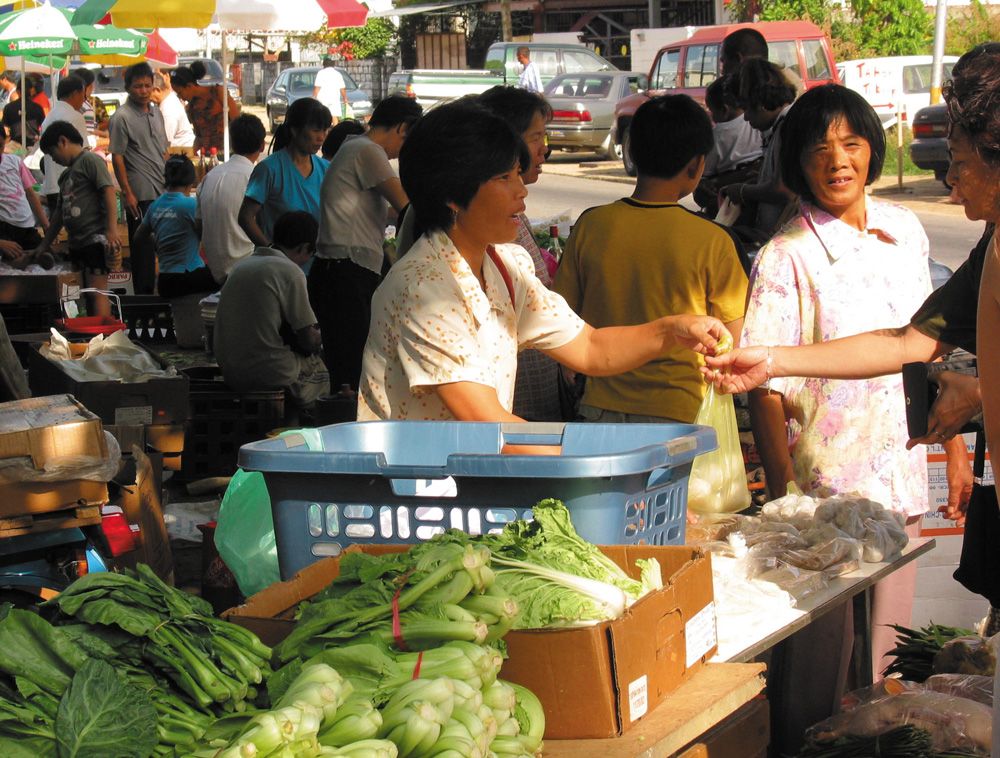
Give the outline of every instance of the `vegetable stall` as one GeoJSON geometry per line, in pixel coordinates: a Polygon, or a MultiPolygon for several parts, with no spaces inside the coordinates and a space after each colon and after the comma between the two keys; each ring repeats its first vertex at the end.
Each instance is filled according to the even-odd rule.
{"type": "MultiPolygon", "coordinates": [[[[638,425],[622,430],[593,424],[538,428],[386,422],[299,431],[244,447],[240,463],[263,474],[270,497],[281,578],[216,618],[207,602],[164,583],[151,569],[85,575],[33,612],[5,606],[0,611],[0,754],[14,756],[194,756],[198,758],[310,757],[660,756],[757,758],[768,754],[770,724],[792,694],[766,687],[766,665],[757,660],[829,608],[861,598],[870,584],[933,548],[931,539],[908,541],[891,513],[864,498],[784,498],[755,512],[685,525],[684,486],[694,458],[714,443],[701,427],[638,425]],[[555,460],[499,454],[504,444],[513,441],[562,446],[555,460]]],[[[939,627],[901,629],[892,678],[851,694],[840,713],[803,734],[802,758],[989,756],[995,647],[967,630],[939,627]]]]}

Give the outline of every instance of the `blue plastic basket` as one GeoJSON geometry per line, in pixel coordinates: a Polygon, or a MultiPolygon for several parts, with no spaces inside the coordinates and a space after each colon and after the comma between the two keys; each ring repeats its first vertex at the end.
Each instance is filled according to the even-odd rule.
{"type": "Polygon", "coordinates": [[[716,434],[710,427],[682,424],[516,424],[449,422],[386,421],[338,424],[245,445],[238,456],[241,468],[262,472],[270,495],[281,574],[286,579],[317,559],[338,554],[349,544],[417,543],[451,527],[475,534],[499,530],[509,521],[530,515],[531,506],[543,498],[555,497],[566,503],[577,531],[594,544],[683,544],[688,480],[694,457],[716,448],[716,434]],[[562,445],[562,455],[501,455],[503,444],[562,445]]]}

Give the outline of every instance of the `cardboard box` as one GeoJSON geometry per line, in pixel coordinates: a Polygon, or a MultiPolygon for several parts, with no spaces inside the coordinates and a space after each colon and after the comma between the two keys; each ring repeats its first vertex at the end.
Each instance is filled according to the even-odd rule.
{"type": "Polygon", "coordinates": [[[128,455],[133,446],[143,450],[151,449],[163,454],[163,469],[177,471],[181,470],[185,430],[184,425],[137,425],[108,425],[104,427],[118,442],[123,455],[128,455]]]}
{"type": "Polygon", "coordinates": [[[78,479],[55,482],[21,482],[0,484],[0,518],[25,514],[36,514],[67,509],[78,506],[91,505],[102,505],[108,502],[109,498],[107,486],[105,482],[78,479]]]}
{"type": "Polygon", "coordinates": [[[155,459],[146,455],[137,447],[130,451],[134,467],[134,478],[134,486],[122,487],[121,506],[129,523],[138,527],[137,549],[118,558],[117,563],[122,566],[133,568],[138,563],[147,563],[164,582],[174,584],[174,564],[167,530],[164,520],[160,495],[162,486],[155,459]]]}
{"type": "Polygon", "coordinates": [[[0,458],[30,457],[35,468],[43,468],[49,460],[70,456],[107,457],[107,450],[101,420],[76,399],[68,394],[56,394],[52,396],[29,398],[0,404],[0,458]]]}
{"type": "Polygon", "coordinates": [[[77,272],[61,272],[52,274],[0,275],[0,304],[59,303],[62,296],[76,297],[82,285],[81,274],[77,272]]]}
{"type": "MultiPolygon", "coordinates": [[[[947,505],[948,495],[948,488],[946,470],[946,455],[941,444],[927,445],[927,457],[929,493],[928,512],[936,512],[947,505]]],[[[971,466],[973,462],[976,433],[968,433],[963,436],[966,446],[968,458],[971,466]]],[[[994,480],[989,451],[987,451],[983,481],[987,485],[992,485],[994,480]]]]}
{"type": "MultiPolygon", "coordinates": [[[[585,628],[510,632],[505,638],[510,656],[504,663],[502,677],[530,688],[540,699],[546,712],[546,739],[602,738],[620,735],[650,711],[715,653],[717,639],[710,559],[693,547],[601,546],[601,550],[631,574],[636,575],[635,559],[655,557],[661,565],[664,588],[635,604],[622,618],[585,628]]],[[[320,591],[339,574],[339,558],[329,558],[310,565],[286,582],[279,582],[251,597],[244,605],[226,611],[223,616],[255,632],[266,644],[275,645],[295,626],[291,616],[297,604],[320,591]]],[[[364,545],[347,548],[378,554],[406,550],[405,546],[364,545]]]]}
{"type": "Polygon", "coordinates": [[[182,466],[182,454],[184,450],[185,436],[185,428],[183,424],[156,424],[145,427],[146,435],[146,444],[151,448],[163,454],[163,469],[174,471],[180,471],[182,466]]]}
{"type": "MultiPolygon", "coordinates": [[[[112,380],[87,382],[79,382],[60,369],[59,361],[50,361],[40,353],[41,345],[35,345],[29,354],[29,386],[34,394],[71,393],[106,424],[118,426],[183,423],[189,416],[188,377],[182,374],[136,383],[124,383],[112,380]]],[[[86,344],[72,343],[71,348],[74,355],[82,355],[86,349],[86,344]]],[[[162,367],[167,365],[161,360],[156,360],[162,367]]]]}

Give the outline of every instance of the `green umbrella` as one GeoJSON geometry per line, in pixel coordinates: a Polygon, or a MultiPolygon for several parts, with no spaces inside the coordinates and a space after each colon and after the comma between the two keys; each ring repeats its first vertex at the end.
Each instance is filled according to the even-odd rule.
{"type": "MultiPolygon", "coordinates": [[[[75,39],[75,34],[66,16],[60,11],[52,7],[47,1],[41,6],[11,12],[0,17],[0,54],[11,56],[21,56],[21,94],[22,100],[26,98],[26,80],[24,74],[24,56],[30,56],[36,59],[43,56],[60,56],[69,53],[75,39]]],[[[21,107],[21,121],[22,135],[26,134],[26,107],[21,107]]]]}
{"type": "Polygon", "coordinates": [[[114,55],[141,56],[146,52],[148,40],[146,35],[136,30],[121,28],[112,25],[94,24],[72,24],[74,11],[70,9],[60,9],[72,25],[72,29],[77,38],[71,53],[82,56],[109,56],[114,55]]]}

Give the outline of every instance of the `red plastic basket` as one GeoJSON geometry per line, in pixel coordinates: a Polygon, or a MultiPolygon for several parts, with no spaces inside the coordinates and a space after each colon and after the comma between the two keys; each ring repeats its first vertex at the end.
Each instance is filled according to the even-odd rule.
{"type": "Polygon", "coordinates": [[[109,335],[127,328],[123,320],[120,298],[116,293],[90,288],[79,289],[79,295],[72,297],[62,297],[59,303],[66,317],[56,320],[56,327],[72,333],[90,335],[109,335]],[[85,293],[93,293],[102,294],[112,299],[117,307],[118,315],[117,319],[112,316],[99,316],[69,317],[66,308],[66,303],[85,293]]]}

